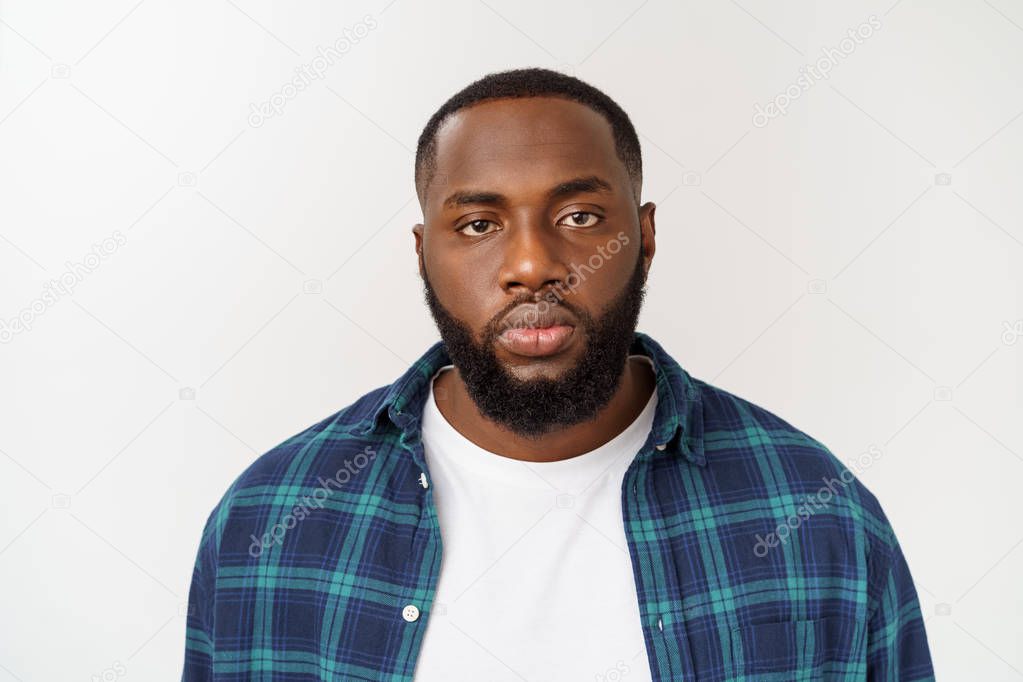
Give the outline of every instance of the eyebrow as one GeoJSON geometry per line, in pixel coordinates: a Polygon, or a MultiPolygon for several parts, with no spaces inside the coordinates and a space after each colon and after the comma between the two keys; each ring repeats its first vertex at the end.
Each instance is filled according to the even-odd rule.
{"type": "MultiPolygon", "coordinates": [[[[597,175],[576,177],[558,184],[549,191],[546,197],[548,201],[569,195],[583,193],[613,193],[613,186],[608,182],[597,175]]],[[[499,192],[468,190],[466,191],[457,191],[446,198],[443,204],[444,208],[461,206],[472,204],[487,204],[503,206],[508,203],[507,198],[499,192]]]]}

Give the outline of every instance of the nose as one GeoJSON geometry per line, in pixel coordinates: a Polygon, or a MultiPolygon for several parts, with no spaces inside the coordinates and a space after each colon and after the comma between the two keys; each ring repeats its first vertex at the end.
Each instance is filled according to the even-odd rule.
{"type": "Polygon", "coordinates": [[[570,271],[562,244],[555,227],[539,217],[524,217],[506,228],[508,232],[504,242],[504,255],[500,278],[501,287],[508,293],[520,295],[524,292],[534,293],[565,283],[570,271]]]}

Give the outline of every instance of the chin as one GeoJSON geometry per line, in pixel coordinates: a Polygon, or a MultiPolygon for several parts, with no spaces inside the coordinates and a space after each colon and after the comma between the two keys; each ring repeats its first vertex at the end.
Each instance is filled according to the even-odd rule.
{"type": "Polygon", "coordinates": [[[575,349],[554,356],[542,357],[523,357],[515,356],[515,360],[499,360],[502,369],[508,374],[513,377],[524,380],[539,378],[557,379],[563,376],[573,369],[579,362],[580,350],[575,349]]]}

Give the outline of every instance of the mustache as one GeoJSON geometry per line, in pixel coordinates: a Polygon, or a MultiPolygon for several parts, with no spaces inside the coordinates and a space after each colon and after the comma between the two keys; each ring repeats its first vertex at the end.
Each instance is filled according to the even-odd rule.
{"type": "Polygon", "coordinates": [[[514,318],[514,312],[522,306],[531,306],[529,315],[535,320],[545,318],[550,315],[566,314],[568,318],[574,318],[580,327],[587,328],[592,322],[588,313],[567,302],[552,291],[539,295],[526,295],[514,300],[507,305],[488,322],[483,335],[485,340],[491,340],[495,339],[508,328],[516,325],[508,323],[510,319],[514,318]]]}

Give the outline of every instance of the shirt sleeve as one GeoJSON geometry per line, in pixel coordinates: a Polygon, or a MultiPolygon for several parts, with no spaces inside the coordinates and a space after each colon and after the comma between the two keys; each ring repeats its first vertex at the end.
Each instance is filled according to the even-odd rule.
{"type": "Polygon", "coordinates": [[[867,642],[867,678],[869,682],[913,682],[934,681],[934,676],[926,633],[916,590],[905,558],[898,542],[888,528],[890,534],[886,542],[880,542],[870,563],[869,608],[867,642]]]}
{"type": "Polygon", "coordinates": [[[214,588],[216,572],[216,535],[214,531],[217,514],[216,508],[207,521],[203,531],[193,570],[188,597],[186,623],[186,642],[182,682],[206,682],[213,679],[213,668],[214,638],[213,621],[215,592],[214,588]]]}

